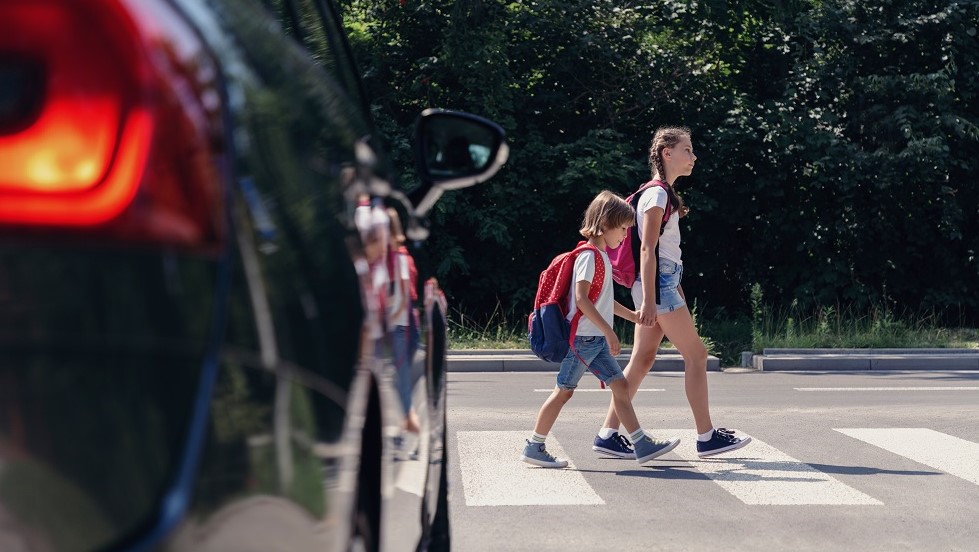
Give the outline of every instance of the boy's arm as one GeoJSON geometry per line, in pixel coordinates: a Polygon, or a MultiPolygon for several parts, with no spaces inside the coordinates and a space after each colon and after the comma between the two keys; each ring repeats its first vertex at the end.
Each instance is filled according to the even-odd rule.
{"type": "Polygon", "coordinates": [[[598,327],[604,335],[609,345],[610,351],[613,356],[618,355],[620,351],[620,343],[614,331],[597,310],[593,302],[589,299],[588,294],[591,286],[591,282],[583,280],[575,283],[575,296],[576,306],[586,318],[598,327]]]}
{"type": "Polygon", "coordinates": [[[583,280],[575,283],[575,295],[576,307],[582,311],[583,316],[594,324],[605,334],[612,333],[612,329],[598,311],[593,302],[589,299],[588,294],[592,282],[583,280]]]}
{"type": "Polygon", "coordinates": [[[614,315],[627,320],[633,323],[638,323],[638,313],[622,305],[618,301],[614,301],[614,315]]]}

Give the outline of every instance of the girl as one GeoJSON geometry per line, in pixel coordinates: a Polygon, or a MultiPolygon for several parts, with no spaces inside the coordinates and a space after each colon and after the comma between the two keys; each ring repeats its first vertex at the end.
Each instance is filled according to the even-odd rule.
{"type": "Polygon", "coordinates": [[[405,412],[404,429],[412,433],[419,433],[420,429],[418,416],[412,405],[412,393],[416,377],[413,359],[419,343],[417,316],[413,304],[413,291],[415,284],[411,277],[414,267],[414,263],[405,245],[406,240],[397,210],[388,207],[387,214],[390,220],[390,229],[391,249],[387,260],[390,279],[387,314],[395,365],[397,372],[399,394],[405,412]]]}
{"type": "MultiPolygon", "coordinates": [[[[708,354],[702,340],[697,333],[680,284],[683,268],[681,257],[679,219],[689,211],[672,187],[678,177],[691,175],[697,157],[693,151],[690,130],[686,128],[665,127],[656,130],[649,152],[649,162],[654,180],[661,180],[667,186],[651,186],[640,195],[637,211],[638,230],[641,240],[639,276],[631,290],[634,303],[638,308],[638,321],[632,353],[624,372],[629,388],[630,398],[634,397],[642,380],[650,370],[660,343],[665,335],[681,354],[684,360],[686,395],[693,414],[698,434],[697,447],[698,455],[704,457],[740,448],[750,443],[750,436],[736,437],[733,431],[713,426],[709,410],[706,366],[708,354]],[[671,205],[673,215],[669,218],[661,236],[660,228],[668,201],[671,205]]],[[[605,454],[622,457],[632,457],[628,441],[617,433],[620,421],[614,400],[609,409],[604,425],[595,440],[593,450],[605,454]]]]}
{"type": "Polygon", "coordinates": [[[521,459],[528,463],[547,468],[562,468],[568,465],[567,460],[558,460],[545,449],[545,439],[565,403],[569,400],[586,369],[590,370],[610,388],[613,396],[613,408],[633,439],[637,461],[642,464],[673,449],[680,440],[665,441],[653,439],[646,435],[640,426],[632,406],[628,386],[622,371],[614,357],[620,350],[620,343],[612,328],[613,314],[636,323],[638,314],[613,300],[612,269],[605,247],[618,247],[635,220],[635,211],[626,201],[609,191],[602,191],[591,203],[586,211],[580,233],[601,253],[597,256],[594,251],[584,251],[576,256],[569,298],[568,320],[572,319],[579,309],[582,313],[573,346],[561,364],[556,387],[540,409],[532,437],[526,443],[521,459]],[[588,298],[591,284],[596,275],[599,262],[604,264],[604,278],[602,288],[594,303],[588,298]]]}

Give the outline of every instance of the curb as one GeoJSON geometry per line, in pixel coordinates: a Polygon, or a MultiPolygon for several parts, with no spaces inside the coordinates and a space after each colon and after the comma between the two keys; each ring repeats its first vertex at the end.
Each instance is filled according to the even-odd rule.
{"type": "MultiPolygon", "coordinates": [[[[945,349],[925,348],[919,349],[888,348],[884,349],[765,349],[762,355],[750,355],[750,366],[759,371],[826,371],[830,370],[851,371],[914,370],[979,370],[979,349],[945,349]]],[[[747,359],[743,354],[743,361],[747,359]]]]}
{"type": "MultiPolygon", "coordinates": [[[[979,370],[979,349],[899,348],[865,349],[834,349],[818,348],[808,349],[768,348],[761,354],[742,353],[742,368],[721,369],[719,358],[708,356],[707,371],[755,372],[760,371],[878,371],[917,370],[923,371],[979,370]]],[[[449,350],[447,356],[448,372],[558,372],[559,364],[540,360],[527,349],[480,349],[476,350],[449,350]]],[[[684,370],[683,359],[675,349],[659,349],[651,372],[680,372],[684,370]]],[[[616,359],[621,367],[626,367],[632,349],[623,349],[616,359]]]]}
{"type": "MultiPolygon", "coordinates": [[[[447,356],[448,372],[557,372],[561,364],[544,361],[538,358],[527,349],[502,349],[498,350],[449,350],[447,356]]],[[[682,372],[684,368],[683,359],[675,349],[662,349],[658,352],[651,371],[658,372],[682,372]]],[[[628,362],[632,349],[623,349],[615,359],[623,369],[628,362]]],[[[717,357],[708,356],[707,371],[720,371],[720,362],[717,357]]]]}

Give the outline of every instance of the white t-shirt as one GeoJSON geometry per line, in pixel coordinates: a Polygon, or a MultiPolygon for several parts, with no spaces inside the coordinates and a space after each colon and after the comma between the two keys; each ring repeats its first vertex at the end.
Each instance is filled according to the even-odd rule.
{"type": "MultiPolygon", "coordinates": [[[[680,243],[679,214],[673,211],[662,234],[659,238],[659,256],[682,266],[680,243]]],[[[665,211],[669,198],[668,193],[661,186],[654,186],[642,192],[637,208],[637,223],[638,233],[642,236],[645,212],[654,207],[659,207],[665,211]]]]}
{"type": "MultiPolygon", "coordinates": [[[[574,268],[574,275],[570,292],[569,307],[567,319],[571,320],[576,312],[575,290],[575,283],[582,281],[592,282],[595,274],[595,254],[591,251],[584,251],[576,258],[574,268]]],[[[601,292],[594,304],[598,312],[611,327],[613,322],[614,312],[614,293],[612,279],[612,267],[609,259],[605,251],[601,251],[601,257],[605,267],[605,277],[601,292]]],[[[582,315],[579,321],[576,336],[603,336],[604,334],[598,327],[586,317],[582,315]]]]}
{"type": "MultiPolygon", "coordinates": [[[[387,297],[387,319],[390,328],[409,325],[408,313],[411,306],[410,304],[402,304],[406,300],[402,289],[403,281],[410,279],[408,261],[404,254],[395,253],[394,266],[394,292],[387,297]],[[395,309],[400,305],[402,308],[400,313],[395,314],[395,309]]],[[[388,286],[389,291],[392,286],[388,286]]]]}

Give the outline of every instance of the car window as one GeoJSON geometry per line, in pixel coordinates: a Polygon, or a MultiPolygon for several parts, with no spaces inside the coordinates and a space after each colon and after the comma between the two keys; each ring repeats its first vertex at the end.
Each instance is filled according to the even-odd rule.
{"type": "Polygon", "coordinates": [[[355,102],[366,109],[368,106],[354,61],[347,43],[336,6],[329,0],[263,0],[276,13],[286,32],[300,43],[320,65],[324,67],[345,90],[355,102]]]}

